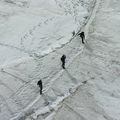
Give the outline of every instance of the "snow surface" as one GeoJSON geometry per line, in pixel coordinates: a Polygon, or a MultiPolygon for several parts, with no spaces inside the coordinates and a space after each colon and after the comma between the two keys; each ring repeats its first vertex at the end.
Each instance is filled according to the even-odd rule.
{"type": "Polygon", "coordinates": [[[1,68],[0,75],[0,120],[120,120],[120,47],[119,36],[120,30],[120,0],[98,0],[94,1],[90,0],[50,0],[48,1],[40,0],[0,0],[0,28],[1,26],[0,35],[0,55],[2,56],[0,59],[1,68]],[[72,35],[73,30],[77,33],[81,29],[85,31],[86,37],[85,45],[81,44],[81,40],[77,35],[73,36],[72,35]],[[66,65],[66,70],[62,70],[60,58],[62,54],[66,54],[67,58],[66,65]],[[39,88],[36,83],[41,78],[43,82],[43,95],[39,96],[39,88]]]}
{"type": "Polygon", "coordinates": [[[82,80],[78,81],[76,80],[81,78],[76,74],[75,76],[71,75],[74,70],[62,70],[60,58],[64,52],[67,56],[67,61],[66,66],[68,69],[70,65],[72,65],[77,56],[82,53],[84,48],[79,37],[73,36],[72,35],[73,30],[77,33],[86,23],[89,19],[94,4],[94,0],[51,0],[47,1],[41,0],[0,0],[0,57],[0,108],[0,120],[19,120],[48,119],[52,119],[52,115],[56,114],[53,112],[59,108],[59,103],[71,93],[75,91],[76,87],[81,84],[82,80]],[[39,88],[36,83],[40,79],[42,79],[44,88],[42,97],[39,94],[39,88]]]}

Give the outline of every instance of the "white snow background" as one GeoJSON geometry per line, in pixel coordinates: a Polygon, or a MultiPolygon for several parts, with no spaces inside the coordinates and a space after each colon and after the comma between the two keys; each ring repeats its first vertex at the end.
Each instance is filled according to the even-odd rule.
{"type": "Polygon", "coordinates": [[[120,2],[116,0],[47,0],[49,1],[42,0],[0,0],[0,70],[0,120],[120,120],[120,99],[119,95],[120,89],[120,53],[119,55],[120,47],[119,37],[120,27],[120,18],[119,9],[120,2]],[[82,44],[79,36],[73,36],[72,32],[78,33],[81,29],[85,31],[86,37],[85,45],[82,44]],[[62,70],[60,58],[64,53],[67,57],[66,62],[66,70],[62,70]],[[37,81],[42,79],[43,83],[43,95],[39,95],[39,88],[37,85],[37,81]]]}
{"type": "Polygon", "coordinates": [[[73,30],[77,32],[83,24],[84,22],[87,18],[89,13],[90,5],[92,0],[88,1],[88,0],[83,1],[81,0],[74,0],[76,1],[70,0],[47,0],[49,1],[41,0],[0,0],[0,52],[0,56],[2,56],[0,59],[0,63],[3,64],[8,64],[8,62],[25,57],[36,54],[40,56],[41,55],[47,54],[63,44],[67,43],[70,39],[72,35],[73,30]]]}
{"type": "MultiPolygon", "coordinates": [[[[45,115],[48,105],[52,105],[55,106],[69,93],[69,89],[75,85],[72,82],[66,79],[62,78],[64,72],[61,67],[60,57],[64,54],[68,55],[67,56],[67,65],[72,62],[78,51],[82,49],[81,43],[81,39],[77,39],[72,43],[68,44],[73,37],[72,34],[73,31],[78,32],[81,28],[86,22],[92,9],[94,1],[92,0],[47,0],[49,1],[41,0],[0,0],[0,62],[1,67],[0,78],[0,120],[18,119],[23,120],[39,110],[43,109],[42,111],[45,115]],[[41,97],[39,94],[39,88],[37,85],[37,80],[42,79],[44,88],[43,91],[44,94],[41,97]],[[61,87],[57,86],[58,83],[61,87]]],[[[45,117],[49,116],[46,113],[45,117]]],[[[36,116],[37,120],[37,114],[36,116]]]]}

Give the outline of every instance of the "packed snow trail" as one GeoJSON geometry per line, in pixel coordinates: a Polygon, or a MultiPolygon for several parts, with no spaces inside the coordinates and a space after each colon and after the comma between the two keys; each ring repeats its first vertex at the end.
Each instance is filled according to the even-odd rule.
{"type": "Polygon", "coordinates": [[[119,13],[120,9],[119,4],[120,6],[120,1],[116,0],[117,1],[109,0],[101,0],[100,6],[95,17],[95,18],[89,27],[87,42],[88,43],[90,48],[92,48],[92,51],[85,47],[82,57],[80,55],[74,62],[75,64],[68,69],[75,69],[75,72],[77,68],[73,68],[76,64],[79,59],[79,64],[77,64],[77,67],[80,66],[79,70],[84,72],[86,74],[83,79],[89,81],[84,85],[79,87],[76,92],[66,99],[61,103],[61,106],[57,112],[55,112],[49,117],[46,119],[50,118],[50,120],[68,120],[66,119],[73,120],[120,120],[120,92],[119,94],[120,88],[120,53],[119,55],[120,47],[120,34],[119,36],[120,28],[120,15],[119,13]]]}

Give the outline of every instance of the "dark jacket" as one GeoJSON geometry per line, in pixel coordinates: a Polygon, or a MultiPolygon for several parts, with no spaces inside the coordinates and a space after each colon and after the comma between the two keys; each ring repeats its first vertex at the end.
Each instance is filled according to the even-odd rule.
{"type": "Polygon", "coordinates": [[[61,58],[61,61],[64,62],[65,62],[66,56],[64,54],[61,58]]]}
{"type": "Polygon", "coordinates": [[[43,85],[42,87],[42,80],[39,80],[37,84],[37,86],[38,84],[41,89],[42,89],[43,85]]]}
{"type": "Polygon", "coordinates": [[[84,32],[82,32],[77,35],[80,35],[81,38],[84,38],[85,37],[84,32]]]}

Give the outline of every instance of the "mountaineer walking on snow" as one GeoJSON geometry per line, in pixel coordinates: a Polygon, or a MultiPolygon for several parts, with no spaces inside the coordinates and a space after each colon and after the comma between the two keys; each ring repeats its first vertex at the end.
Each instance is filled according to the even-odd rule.
{"type": "Polygon", "coordinates": [[[62,55],[61,59],[62,63],[62,68],[65,69],[65,63],[66,55],[62,55]]]}
{"type": "Polygon", "coordinates": [[[81,38],[82,40],[83,45],[84,44],[85,36],[84,32],[82,32],[78,34],[81,38]]]}
{"type": "Polygon", "coordinates": [[[42,94],[42,90],[43,88],[42,84],[42,80],[39,80],[37,84],[40,88],[40,94],[42,94]]]}

